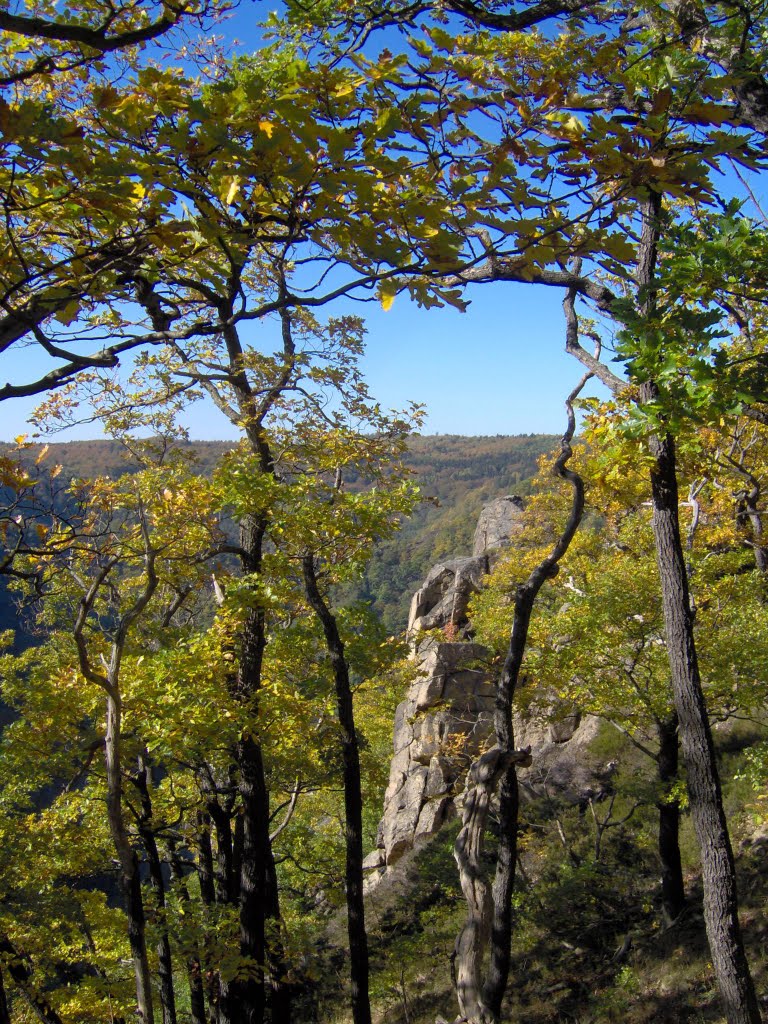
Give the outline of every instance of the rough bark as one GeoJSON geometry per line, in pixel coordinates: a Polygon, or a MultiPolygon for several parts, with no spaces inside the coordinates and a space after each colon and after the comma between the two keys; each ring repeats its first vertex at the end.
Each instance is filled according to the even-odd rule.
{"type": "Polygon", "coordinates": [[[345,838],[346,850],[345,883],[350,962],[351,1001],[354,1024],[371,1024],[371,1015],[369,992],[369,957],[363,898],[363,885],[362,794],[358,742],[355,728],[352,690],[344,646],[338,631],[336,620],[324,600],[318,587],[313,556],[307,553],[303,561],[305,588],[309,602],[322,626],[334,676],[337,714],[341,730],[345,819],[345,838]]]}
{"type": "Polygon", "coordinates": [[[462,812],[462,826],[455,843],[454,854],[459,871],[461,888],[467,905],[467,918],[456,940],[454,951],[454,980],[460,1015],[459,1019],[471,1024],[487,1024],[498,1019],[498,1014],[487,1005],[483,985],[483,963],[494,920],[494,908],[489,887],[484,875],[483,860],[487,820],[492,797],[498,783],[513,764],[531,764],[530,751],[505,750],[496,746],[476,760],[468,773],[462,812]]]}
{"type": "Polygon", "coordinates": [[[678,800],[669,798],[669,789],[678,778],[679,744],[677,728],[677,716],[674,712],[670,717],[657,723],[659,750],[657,761],[661,796],[657,806],[659,813],[658,848],[661,867],[662,912],[665,923],[669,925],[680,915],[686,904],[679,841],[680,809],[678,800]]]}
{"type": "MultiPolygon", "coordinates": [[[[678,514],[679,501],[675,445],[672,435],[661,433],[648,438],[652,457],[651,478],[654,540],[661,587],[666,642],[680,741],[687,769],[690,806],[701,855],[704,896],[704,914],[713,967],[729,1024],[759,1024],[761,1017],[741,935],[734,862],[723,805],[715,751],[701,682],[693,628],[693,617],[678,514]]],[[[662,203],[661,195],[651,190],[642,206],[642,227],[636,277],[641,312],[650,317],[655,311],[654,285],[662,203]]],[[[659,395],[653,380],[641,384],[640,403],[648,402],[659,395]]]]}
{"type": "MultiPolygon", "coordinates": [[[[266,1005],[265,978],[267,970],[267,919],[279,926],[279,900],[269,831],[270,807],[261,747],[255,735],[245,732],[236,749],[243,826],[242,855],[240,878],[240,952],[255,967],[248,977],[232,985],[233,1008],[237,1006],[238,1018],[244,1024],[263,1024],[266,1005]]],[[[235,695],[254,717],[257,710],[264,653],[267,644],[265,611],[257,605],[250,610],[241,634],[238,672],[235,682],[235,695]]],[[[243,568],[248,575],[260,572],[266,524],[262,518],[249,515],[240,525],[240,544],[244,553],[243,568]]],[[[281,1016],[281,1024],[290,1018],[289,992],[281,977],[273,975],[270,980],[274,1017],[281,1016]]]]}
{"type": "Polygon", "coordinates": [[[693,631],[693,620],[678,517],[678,495],[674,441],[670,435],[652,439],[652,453],[655,460],[651,475],[653,506],[653,526],[662,592],[666,642],[679,725],[680,740],[687,769],[690,805],[702,863],[705,922],[712,960],[728,1024],[760,1024],[761,1016],[744,948],[738,916],[738,904],[734,861],[723,805],[715,751],[701,684],[693,631]]]}

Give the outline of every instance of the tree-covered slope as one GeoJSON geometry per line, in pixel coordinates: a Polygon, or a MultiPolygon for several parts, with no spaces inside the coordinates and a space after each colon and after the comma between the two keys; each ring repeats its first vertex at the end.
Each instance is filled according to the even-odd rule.
{"type": "MultiPolygon", "coordinates": [[[[480,509],[488,500],[505,493],[527,493],[539,457],[551,449],[556,439],[550,435],[532,435],[467,437],[456,435],[414,436],[410,442],[407,464],[423,498],[414,515],[402,524],[401,532],[378,547],[359,589],[352,596],[366,600],[393,633],[405,627],[410,597],[430,567],[440,560],[470,553],[474,528],[480,509]]],[[[50,445],[41,463],[45,466],[61,465],[62,471],[56,479],[63,488],[70,479],[106,475],[116,478],[133,467],[121,443],[109,440],[90,440],[50,445]]],[[[231,446],[225,441],[194,442],[193,448],[199,471],[208,475],[223,455],[231,446]]],[[[13,628],[17,619],[0,590],[0,621],[4,628],[13,628]]],[[[33,466],[41,451],[33,446],[23,456],[33,466]]]]}

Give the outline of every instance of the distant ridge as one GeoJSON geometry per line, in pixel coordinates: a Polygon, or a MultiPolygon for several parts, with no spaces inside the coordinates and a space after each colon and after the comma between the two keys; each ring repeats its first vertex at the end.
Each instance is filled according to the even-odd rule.
{"type": "MultiPolygon", "coordinates": [[[[445,557],[471,552],[473,528],[482,505],[506,493],[527,494],[540,456],[554,447],[557,436],[540,434],[471,436],[445,435],[412,435],[406,461],[425,499],[395,538],[379,546],[360,586],[347,596],[365,599],[392,632],[406,627],[407,598],[431,565],[445,557]]],[[[108,475],[115,478],[132,469],[122,444],[108,439],[78,441],[50,443],[42,465],[63,465],[63,479],[108,475]]],[[[226,451],[235,447],[235,441],[189,441],[196,455],[199,471],[209,474],[226,451]]],[[[9,628],[15,620],[5,595],[0,592],[0,628],[9,628]]],[[[33,463],[43,445],[33,445],[22,458],[33,463]]],[[[0,452],[12,450],[16,445],[0,442],[0,452]]]]}

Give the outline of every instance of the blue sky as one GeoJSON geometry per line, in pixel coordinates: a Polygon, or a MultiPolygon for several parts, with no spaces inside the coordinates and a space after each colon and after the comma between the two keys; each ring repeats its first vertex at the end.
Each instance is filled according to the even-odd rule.
{"type": "MultiPolygon", "coordinates": [[[[399,295],[387,313],[376,302],[327,308],[328,313],[354,311],[365,318],[368,330],[367,351],[362,364],[373,396],[386,408],[402,408],[411,401],[426,404],[428,416],[421,432],[467,434],[560,433],[564,427],[563,399],[581,376],[581,366],[563,352],[564,326],[559,289],[501,283],[473,287],[468,294],[472,301],[466,314],[452,309],[421,310],[404,295],[399,295]]],[[[216,409],[206,403],[196,403],[186,420],[195,439],[233,439],[235,432],[216,409]]],[[[34,399],[0,403],[0,438],[6,440],[34,429],[24,424],[35,405],[34,399]]],[[[60,440],[98,436],[94,424],[87,424],[54,438],[60,440]]],[[[17,354],[15,370],[31,370],[37,361],[31,348],[17,354]]]]}
{"type": "MultiPolygon", "coordinates": [[[[452,309],[421,310],[402,293],[387,313],[375,302],[352,305],[352,310],[365,318],[368,328],[367,353],[362,364],[372,393],[385,408],[402,408],[411,401],[423,403],[428,411],[423,432],[467,434],[560,433],[564,426],[563,399],[581,376],[581,367],[564,353],[564,323],[559,289],[500,283],[473,287],[466,295],[472,301],[466,314],[452,309]]],[[[243,4],[235,17],[216,30],[234,51],[247,52],[257,45],[253,5],[243,4]],[[237,48],[231,43],[236,37],[242,42],[237,48]]],[[[194,439],[234,438],[234,430],[212,406],[199,402],[190,412],[187,423],[194,439]]],[[[0,439],[9,439],[21,433],[35,431],[25,423],[36,403],[34,399],[0,402],[0,439]]],[[[32,347],[5,356],[3,379],[30,379],[39,362],[32,347]]],[[[98,436],[96,426],[90,423],[55,438],[61,440],[98,436]]],[[[350,312],[350,303],[325,307],[326,316],[350,312]]],[[[734,192],[744,195],[744,189],[733,179],[734,192]]],[[[259,13],[266,12],[272,5],[263,4],[259,13]]],[[[591,393],[600,394],[595,384],[591,393]]]]}

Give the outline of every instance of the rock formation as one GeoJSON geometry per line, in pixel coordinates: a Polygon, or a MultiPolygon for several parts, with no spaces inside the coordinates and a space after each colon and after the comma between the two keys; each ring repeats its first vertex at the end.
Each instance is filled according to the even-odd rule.
{"type": "MultiPolygon", "coordinates": [[[[467,610],[472,595],[481,589],[483,580],[500,550],[520,535],[523,499],[509,494],[483,508],[475,534],[473,555],[436,564],[412,599],[408,630],[418,674],[395,714],[394,751],[375,850],[365,859],[368,886],[374,885],[406,851],[437,831],[444,822],[456,814],[456,799],[461,794],[467,770],[491,741],[494,699],[494,679],[489,667],[489,650],[472,642],[467,610]]],[[[519,722],[516,727],[516,745],[534,747],[534,766],[520,784],[535,791],[537,766],[545,765],[548,783],[562,792],[572,789],[574,800],[593,778],[588,769],[576,770],[573,758],[552,758],[552,750],[570,741],[584,743],[595,733],[595,722],[582,723],[574,716],[551,724],[519,722]]]]}
{"type": "Polygon", "coordinates": [[[524,500],[518,495],[505,495],[486,505],[481,512],[474,535],[473,556],[492,557],[494,553],[507,546],[522,532],[522,516],[524,509],[524,500]]]}

